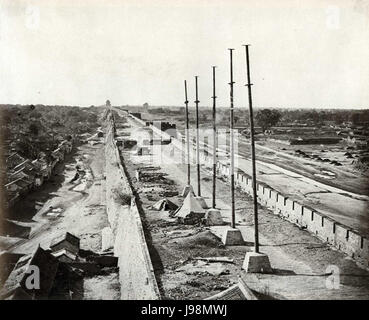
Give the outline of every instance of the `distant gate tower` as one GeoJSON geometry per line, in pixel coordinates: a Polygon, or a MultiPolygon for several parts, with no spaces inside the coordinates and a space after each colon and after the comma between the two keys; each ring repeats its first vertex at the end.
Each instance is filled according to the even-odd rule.
{"type": "Polygon", "coordinates": [[[143,108],[142,111],[146,113],[149,112],[149,105],[147,102],[143,104],[143,108]]]}

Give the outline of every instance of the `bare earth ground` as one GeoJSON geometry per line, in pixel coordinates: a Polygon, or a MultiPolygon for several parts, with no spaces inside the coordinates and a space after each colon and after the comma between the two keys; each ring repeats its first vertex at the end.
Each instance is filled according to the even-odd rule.
{"type": "Polygon", "coordinates": [[[84,279],[84,295],[83,300],[120,300],[120,289],[119,278],[118,273],[111,273],[107,275],[101,275],[90,278],[84,279]]]}
{"type": "MultiPolygon", "coordinates": [[[[81,239],[81,249],[97,252],[101,251],[101,230],[108,225],[105,207],[105,182],[104,178],[105,162],[104,145],[100,144],[93,146],[86,144],[79,147],[70,162],[71,165],[76,160],[82,161],[87,175],[75,184],[70,183],[76,171],[62,166],[59,170],[59,176],[63,177],[61,182],[56,189],[50,184],[46,184],[40,193],[40,200],[46,201],[42,208],[37,212],[33,219],[30,239],[12,239],[11,246],[7,249],[12,252],[25,254],[34,252],[38,245],[47,249],[54,238],[63,235],[67,230],[81,239]],[[50,207],[54,208],[61,208],[62,212],[58,215],[49,215],[52,211],[50,207]],[[45,194],[49,194],[49,198],[45,200],[45,194]],[[54,188],[51,193],[47,188],[54,188]]],[[[111,274],[97,276],[84,279],[84,286],[85,298],[98,299],[105,299],[120,298],[118,276],[116,272],[111,274]]],[[[8,238],[1,237],[0,241],[4,244],[9,244],[8,238]]],[[[37,192],[31,196],[37,199],[37,192]]]]}
{"type": "MultiPolygon", "coordinates": [[[[286,169],[299,173],[323,183],[343,189],[350,192],[369,196],[369,175],[356,170],[352,164],[353,160],[343,156],[347,152],[345,143],[341,143],[334,145],[286,145],[267,140],[257,142],[259,158],[264,161],[273,163],[286,169]],[[295,153],[298,149],[310,155],[314,154],[324,159],[335,160],[341,163],[342,167],[299,156],[295,153]],[[325,172],[329,172],[333,175],[329,176],[325,172]]],[[[249,143],[246,139],[242,138],[240,152],[245,155],[250,155],[249,143]]]]}
{"type": "MultiPolygon", "coordinates": [[[[159,284],[165,297],[179,299],[206,298],[235,283],[240,272],[245,253],[253,248],[253,227],[252,204],[250,197],[238,190],[236,196],[237,222],[246,242],[246,246],[224,247],[219,240],[211,236],[206,228],[179,225],[174,221],[169,219],[167,212],[152,211],[149,206],[165,196],[180,206],[182,199],[172,193],[181,191],[186,182],[186,169],[184,165],[171,164],[168,158],[159,165],[153,166],[149,161],[149,156],[135,156],[128,152],[123,153],[131,177],[134,177],[134,170],[139,167],[143,172],[143,183],[131,178],[142,203],[148,242],[159,284]],[[221,264],[215,267],[196,263],[190,259],[198,256],[206,257],[213,256],[226,256],[234,259],[235,264],[221,264]],[[219,283],[219,287],[213,287],[212,279],[219,283]],[[211,278],[205,271],[210,267],[211,278]],[[185,232],[197,233],[190,236],[185,232]],[[213,269],[220,269],[217,275],[213,269]],[[221,266],[227,270],[222,272],[221,266]]],[[[369,272],[358,267],[352,260],[291,223],[274,215],[268,210],[260,207],[260,231],[261,251],[267,253],[276,272],[272,277],[287,293],[290,287],[294,292],[289,294],[289,298],[316,299],[369,299],[369,272]],[[328,290],[325,284],[330,265],[337,266],[341,275],[340,280],[340,288],[336,290],[328,290]],[[287,281],[286,275],[295,275],[287,281]],[[297,281],[299,277],[303,277],[304,281],[297,281]],[[290,283],[298,284],[297,288],[290,283]]],[[[218,208],[221,209],[224,220],[229,222],[229,207],[230,193],[228,184],[222,179],[218,179],[217,190],[218,208]]],[[[209,205],[210,202],[211,178],[208,170],[202,167],[202,193],[209,205]]],[[[221,235],[225,227],[211,227],[212,234],[221,235]]],[[[196,175],[193,169],[192,175],[193,181],[196,175]]],[[[268,284],[268,280],[264,291],[268,291],[268,284]]],[[[164,154],[169,155],[169,151],[164,154]]]]}
{"type": "Polygon", "coordinates": [[[245,253],[245,248],[241,247],[234,248],[232,252],[226,249],[218,238],[205,228],[190,226],[178,225],[175,219],[170,218],[168,211],[157,212],[151,209],[152,205],[161,198],[166,197],[179,205],[182,199],[177,194],[180,187],[159,168],[153,168],[150,163],[144,163],[142,157],[136,157],[135,162],[128,160],[128,154],[124,153],[127,167],[131,177],[133,177],[135,168],[141,168],[142,181],[138,182],[132,178],[133,185],[138,195],[144,214],[143,219],[151,257],[162,296],[166,299],[202,299],[226,289],[236,282],[237,265],[233,264],[221,265],[205,265],[193,259],[197,257],[226,256],[241,260],[245,253]]]}

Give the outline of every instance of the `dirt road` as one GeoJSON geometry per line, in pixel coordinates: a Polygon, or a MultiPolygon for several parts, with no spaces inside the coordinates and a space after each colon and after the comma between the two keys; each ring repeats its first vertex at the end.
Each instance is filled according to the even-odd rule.
{"type": "Polygon", "coordinates": [[[40,243],[43,248],[48,248],[52,240],[68,231],[81,238],[81,248],[88,250],[100,250],[100,231],[108,224],[105,212],[105,188],[103,176],[104,174],[104,153],[103,144],[93,146],[87,145],[81,146],[77,152],[74,158],[80,158],[91,171],[91,175],[85,182],[81,181],[78,186],[70,183],[75,173],[73,170],[64,169],[65,180],[59,189],[53,193],[51,197],[33,218],[35,222],[31,231],[30,238],[17,244],[13,245],[11,251],[18,253],[30,253],[34,251],[40,243]],[[53,215],[51,208],[56,209],[60,208],[62,212],[58,215],[53,215]]]}
{"type": "MultiPolygon", "coordinates": [[[[79,147],[70,162],[71,166],[63,166],[59,173],[63,177],[61,185],[49,195],[49,198],[33,218],[31,233],[29,239],[13,239],[9,252],[25,254],[33,253],[38,246],[48,249],[52,240],[69,232],[80,238],[81,249],[97,252],[101,251],[101,230],[108,225],[105,203],[105,160],[104,143],[93,145],[85,144],[79,147]],[[77,163],[85,169],[85,176],[72,184],[71,181],[75,175],[75,167],[77,163]]],[[[91,276],[84,279],[83,299],[119,299],[120,295],[118,272],[113,272],[106,275],[91,276]]],[[[37,198],[37,192],[33,197],[37,198]]],[[[48,194],[47,189],[43,192],[48,194]]]]}

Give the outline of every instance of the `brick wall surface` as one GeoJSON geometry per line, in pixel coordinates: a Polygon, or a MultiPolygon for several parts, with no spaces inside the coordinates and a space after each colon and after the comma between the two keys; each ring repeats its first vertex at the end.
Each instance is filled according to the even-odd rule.
{"type": "Polygon", "coordinates": [[[118,257],[119,275],[119,279],[121,286],[121,300],[136,299],[141,300],[160,299],[160,295],[147,245],[144,234],[140,215],[125,171],[120,159],[119,152],[115,142],[112,121],[110,116],[107,121],[106,132],[106,193],[107,213],[114,240],[114,254],[118,257]],[[131,196],[131,203],[125,204],[117,197],[117,192],[131,196]]]}

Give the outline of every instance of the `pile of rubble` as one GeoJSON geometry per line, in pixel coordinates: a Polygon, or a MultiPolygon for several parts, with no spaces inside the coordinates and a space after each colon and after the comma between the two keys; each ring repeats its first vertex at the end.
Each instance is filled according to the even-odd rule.
{"type": "Polygon", "coordinates": [[[6,258],[3,264],[6,267],[14,266],[10,272],[0,292],[0,299],[12,300],[27,299],[79,299],[83,298],[83,278],[117,271],[117,258],[108,253],[100,254],[80,249],[80,239],[68,232],[62,236],[53,240],[50,245],[50,249],[46,250],[39,246],[33,254],[18,256],[18,261],[14,264],[14,259],[6,258]]]}

